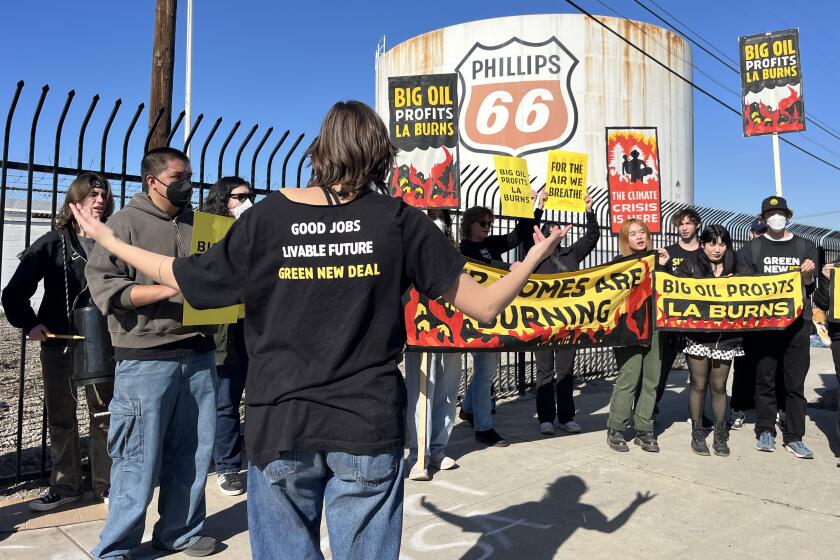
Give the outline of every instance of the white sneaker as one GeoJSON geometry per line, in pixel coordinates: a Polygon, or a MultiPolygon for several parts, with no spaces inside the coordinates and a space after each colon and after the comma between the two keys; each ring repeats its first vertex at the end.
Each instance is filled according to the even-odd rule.
{"type": "Polygon", "coordinates": [[[573,420],[566,423],[559,424],[559,427],[569,433],[576,434],[581,433],[582,429],[578,423],[573,420]]]}
{"type": "Polygon", "coordinates": [[[432,468],[440,470],[450,470],[455,468],[458,466],[455,460],[443,454],[439,455],[433,455],[430,459],[429,464],[432,468]]]}
{"type": "Polygon", "coordinates": [[[409,473],[409,479],[415,481],[427,481],[431,480],[428,469],[421,469],[416,463],[411,469],[409,473]]]}
{"type": "Polygon", "coordinates": [[[548,435],[554,435],[555,433],[553,422],[542,422],[539,429],[541,434],[548,435]]]}

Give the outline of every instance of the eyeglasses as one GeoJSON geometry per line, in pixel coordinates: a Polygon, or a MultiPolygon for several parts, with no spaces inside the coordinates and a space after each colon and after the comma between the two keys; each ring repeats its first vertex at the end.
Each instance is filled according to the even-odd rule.
{"type": "Polygon", "coordinates": [[[237,200],[241,202],[242,201],[246,199],[249,199],[253,201],[254,197],[253,193],[248,192],[250,193],[233,193],[229,195],[229,198],[237,200]]]}
{"type": "Polygon", "coordinates": [[[485,228],[489,228],[492,227],[493,223],[493,221],[479,221],[477,222],[481,227],[485,228]]]}

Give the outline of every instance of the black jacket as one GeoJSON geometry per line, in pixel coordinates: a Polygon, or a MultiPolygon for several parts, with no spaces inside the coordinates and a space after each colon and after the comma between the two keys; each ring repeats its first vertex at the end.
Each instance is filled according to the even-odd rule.
{"type": "MultiPolygon", "coordinates": [[[[39,324],[44,324],[51,333],[70,334],[74,332],[71,318],[73,309],[91,305],[84,273],[87,258],[76,233],[71,228],[63,227],[47,233],[38,239],[20,255],[20,262],[14,274],[2,293],[2,302],[8,321],[14,326],[27,332],[39,324]],[[30,301],[42,279],[44,283],[44,295],[37,313],[32,309],[30,301]]],[[[58,340],[47,340],[43,344],[60,346],[65,342],[58,340]]]]}
{"type": "MultiPolygon", "coordinates": [[[[556,248],[552,255],[539,264],[535,270],[535,273],[546,274],[575,271],[579,269],[581,263],[596,247],[601,235],[595,212],[586,212],[586,229],[583,235],[574,243],[568,246],[561,246],[556,248]]],[[[523,246],[525,254],[533,245],[533,235],[528,235],[523,240],[523,246]]],[[[541,212],[536,214],[537,218],[541,217],[541,212]]]]}
{"type": "MultiPolygon", "coordinates": [[[[696,343],[704,345],[710,348],[722,350],[731,350],[742,343],[742,337],[736,332],[716,332],[694,331],[685,333],[687,338],[696,343]]],[[[708,259],[702,251],[698,251],[683,260],[673,273],[675,276],[689,278],[714,278],[708,259]]],[[[736,259],[725,259],[722,277],[738,273],[736,259]]]]}

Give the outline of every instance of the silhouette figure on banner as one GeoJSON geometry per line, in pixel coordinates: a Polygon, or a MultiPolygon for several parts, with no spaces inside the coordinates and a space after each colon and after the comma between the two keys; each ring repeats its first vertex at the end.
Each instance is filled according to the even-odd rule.
{"type": "Polygon", "coordinates": [[[465,533],[477,533],[481,535],[476,543],[460,557],[464,560],[484,560],[488,558],[508,558],[500,549],[506,550],[510,557],[526,558],[530,560],[553,559],[557,551],[579,527],[604,533],[613,533],[626,523],[638,507],[654,498],[650,492],[636,494],[636,498],[620,513],[610,520],[596,507],[578,502],[588,488],[582,478],[572,475],[559,478],[549,486],[545,495],[541,500],[512,505],[497,512],[461,516],[453,512],[441,510],[422,497],[421,504],[443,521],[458,527],[465,533]]]}
{"type": "Polygon", "coordinates": [[[630,152],[631,158],[629,161],[626,155],[623,156],[622,171],[622,175],[630,175],[630,183],[643,182],[643,178],[653,173],[653,169],[646,165],[645,161],[639,157],[640,153],[635,149],[630,152]]]}

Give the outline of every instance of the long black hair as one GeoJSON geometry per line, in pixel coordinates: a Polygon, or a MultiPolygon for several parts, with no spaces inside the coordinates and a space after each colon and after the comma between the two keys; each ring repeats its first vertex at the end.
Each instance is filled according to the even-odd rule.
{"type": "MultiPolygon", "coordinates": [[[[723,270],[721,275],[724,276],[735,273],[736,261],[730,234],[724,226],[719,224],[713,224],[705,227],[699,237],[700,244],[715,243],[719,238],[726,246],[726,251],[723,258],[723,270]]],[[[698,253],[698,263],[704,275],[712,275],[712,265],[702,248],[698,253]]]]}
{"type": "Polygon", "coordinates": [[[228,176],[220,179],[213,184],[206,199],[202,210],[209,213],[230,217],[230,212],[228,208],[228,203],[232,190],[240,186],[244,186],[253,192],[250,184],[242,178],[237,176],[228,176]]]}

